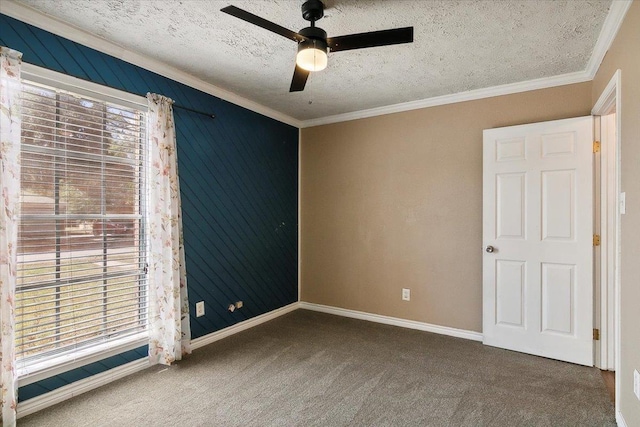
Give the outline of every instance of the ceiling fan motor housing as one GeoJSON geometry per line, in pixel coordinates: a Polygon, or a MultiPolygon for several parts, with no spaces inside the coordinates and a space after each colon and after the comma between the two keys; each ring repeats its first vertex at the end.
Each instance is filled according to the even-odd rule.
{"type": "Polygon", "coordinates": [[[319,0],[308,0],[303,3],[301,8],[302,12],[303,19],[313,22],[321,19],[324,15],[324,4],[319,0]]]}
{"type": "Polygon", "coordinates": [[[307,40],[300,41],[298,49],[300,50],[312,47],[323,50],[326,52],[328,48],[327,41],[326,43],[327,33],[323,29],[316,27],[306,27],[299,31],[299,34],[307,38],[307,40]]]}

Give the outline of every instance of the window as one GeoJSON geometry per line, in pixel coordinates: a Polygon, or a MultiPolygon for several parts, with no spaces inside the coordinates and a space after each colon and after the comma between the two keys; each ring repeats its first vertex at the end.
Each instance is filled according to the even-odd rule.
{"type": "Polygon", "coordinates": [[[142,106],[120,105],[91,92],[76,93],[56,87],[24,80],[23,87],[21,165],[21,208],[18,239],[18,276],[16,288],[16,358],[20,369],[29,372],[33,366],[50,366],[75,355],[96,353],[114,343],[144,335],[147,327],[147,299],[145,209],[146,114],[142,106]]]}

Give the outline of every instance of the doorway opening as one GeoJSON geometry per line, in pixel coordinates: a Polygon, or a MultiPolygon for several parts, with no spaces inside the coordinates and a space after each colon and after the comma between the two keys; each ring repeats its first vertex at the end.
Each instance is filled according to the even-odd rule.
{"type": "Polygon", "coordinates": [[[600,140],[600,152],[596,154],[596,172],[594,230],[601,238],[601,245],[595,252],[594,324],[594,328],[599,329],[600,340],[595,341],[594,351],[595,365],[602,370],[604,379],[610,392],[613,392],[617,413],[619,406],[619,382],[615,382],[615,372],[619,364],[619,292],[620,280],[619,271],[620,249],[620,215],[624,214],[624,194],[620,192],[620,84],[621,72],[617,70],[591,111],[596,120],[594,122],[596,139],[600,140]]]}

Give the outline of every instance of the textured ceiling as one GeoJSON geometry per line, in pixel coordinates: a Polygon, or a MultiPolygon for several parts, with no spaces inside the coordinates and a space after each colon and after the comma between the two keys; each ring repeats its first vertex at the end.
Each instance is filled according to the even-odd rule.
{"type": "Polygon", "coordinates": [[[288,93],[295,60],[296,44],[290,40],[220,12],[222,7],[232,4],[295,31],[308,25],[301,17],[300,0],[249,1],[245,0],[208,1],[198,0],[19,0],[19,2],[113,42],[129,50],[148,56],[182,70],[200,79],[300,120],[312,119],[495,86],[581,71],[586,67],[611,4],[611,0],[565,1],[526,0],[522,1],[336,0],[326,0],[325,17],[316,24],[333,36],[407,26],[415,27],[414,43],[329,54],[329,64],[326,70],[311,74],[304,92],[288,93]]]}

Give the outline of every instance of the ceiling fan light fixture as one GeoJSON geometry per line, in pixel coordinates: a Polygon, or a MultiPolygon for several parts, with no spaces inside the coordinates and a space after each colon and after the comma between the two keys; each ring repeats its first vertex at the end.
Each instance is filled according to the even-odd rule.
{"type": "Polygon", "coordinates": [[[300,42],[298,46],[298,52],[296,58],[296,62],[299,67],[305,70],[313,72],[322,70],[326,68],[328,63],[327,48],[327,44],[322,40],[305,40],[307,41],[300,42]]]}
{"type": "Polygon", "coordinates": [[[314,24],[324,16],[324,0],[306,0],[301,7],[303,18],[310,22],[310,26],[302,29],[297,33],[249,12],[231,5],[220,9],[225,13],[284,37],[298,43],[298,52],[296,58],[296,65],[290,87],[289,92],[298,92],[303,90],[310,72],[323,70],[327,65],[329,48],[333,52],[409,43],[413,43],[413,27],[398,28],[326,38],[328,33],[314,24]]]}

